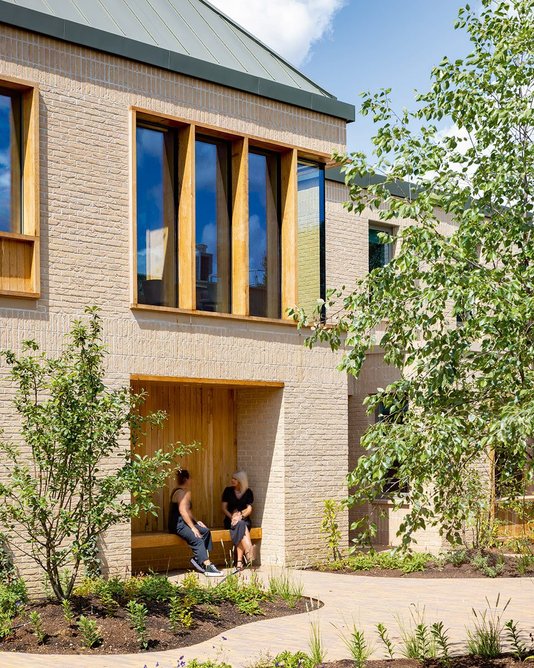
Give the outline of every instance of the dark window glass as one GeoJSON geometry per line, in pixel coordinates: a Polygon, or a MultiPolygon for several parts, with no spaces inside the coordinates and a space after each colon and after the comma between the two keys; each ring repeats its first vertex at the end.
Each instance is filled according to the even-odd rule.
{"type": "Polygon", "coordinates": [[[13,232],[22,232],[21,195],[22,188],[21,179],[22,170],[21,155],[21,97],[14,93],[0,89],[0,231],[13,232]]]}
{"type": "Polygon", "coordinates": [[[196,309],[205,311],[230,312],[231,278],[231,249],[230,202],[229,188],[231,188],[228,145],[224,143],[201,139],[196,141],[195,169],[196,178],[196,309]]]}
{"type": "MultiPolygon", "coordinates": [[[[392,463],[386,472],[385,478],[385,482],[382,493],[385,498],[393,496],[406,496],[409,492],[409,483],[405,480],[401,480],[399,473],[400,466],[397,460],[392,463]]],[[[391,407],[387,406],[381,401],[375,410],[375,422],[384,422],[394,424],[402,424],[407,407],[406,403],[403,408],[398,409],[394,411],[391,407]]]]}
{"type": "Polygon", "coordinates": [[[392,243],[385,244],[380,241],[378,236],[380,232],[387,232],[387,230],[369,229],[369,271],[378,268],[386,266],[390,261],[392,257],[392,243]]]}
{"type": "Polygon", "coordinates": [[[318,298],[325,298],[325,238],[324,169],[321,165],[299,161],[298,168],[298,305],[304,308],[308,313],[315,308],[318,298]]]}
{"type": "Polygon", "coordinates": [[[140,126],[137,129],[136,153],[137,157],[137,251],[138,299],[140,303],[167,306],[177,306],[176,200],[174,186],[175,182],[176,148],[175,134],[169,130],[140,126]]]}
{"type": "Polygon", "coordinates": [[[249,153],[249,307],[250,315],[274,318],[280,318],[281,289],[280,272],[280,212],[279,208],[280,176],[279,155],[254,151],[249,153]]]}

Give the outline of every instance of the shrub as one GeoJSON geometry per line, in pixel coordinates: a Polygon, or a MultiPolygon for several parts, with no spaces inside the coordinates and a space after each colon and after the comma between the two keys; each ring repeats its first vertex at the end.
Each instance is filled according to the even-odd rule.
{"type": "Polygon", "coordinates": [[[300,651],[295,653],[288,651],[284,651],[275,656],[272,662],[272,666],[278,668],[313,668],[312,662],[309,656],[305,653],[300,651]]]}
{"type": "Polygon", "coordinates": [[[175,596],[169,601],[169,620],[171,629],[175,634],[182,628],[190,629],[193,623],[191,598],[182,598],[175,596]]]}
{"type": "Polygon", "coordinates": [[[102,640],[101,632],[95,620],[90,619],[83,615],[81,615],[78,621],[77,626],[81,636],[83,646],[90,649],[101,644],[102,640]]]}
{"type": "Polygon", "coordinates": [[[0,583],[0,615],[7,617],[14,618],[19,612],[27,601],[28,600],[26,587],[24,582],[20,577],[6,584],[0,583]]]}
{"type": "Polygon", "coordinates": [[[137,642],[142,649],[147,649],[148,645],[148,637],[146,625],[146,620],[148,611],[145,605],[131,600],[126,607],[130,623],[136,634],[137,642]]]}
{"type": "Polygon", "coordinates": [[[75,618],[74,612],[70,601],[65,598],[62,602],[63,617],[69,626],[73,625],[75,618]]]}
{"type": "Polygon", "coordinates": [[[177,587],[165,576],[155,574],[151,574],[138,578],[138,584],[136,593],[136,597],[147,602],[164,602],[168,601],[176,595],[177,587]]]}
{"type": "Polygon", "coordinates": [[[47,635],[43,629],[42,618],[40,614],[36,611],[32,611],[29,615],[29,621],[33,632],[37,639],[38,644],[42,644],[45,642],[47,635]]]}
{"type": "Polygon", "coordinates": [[[324,499],[323,517],[320,528],[321,533],[325,535],[328,549],[330,550],[334,561],[338,560],[341,556],[339,548],[341,537],[337,516],[340,509],[340,504],[332,499],[324,499]]]}

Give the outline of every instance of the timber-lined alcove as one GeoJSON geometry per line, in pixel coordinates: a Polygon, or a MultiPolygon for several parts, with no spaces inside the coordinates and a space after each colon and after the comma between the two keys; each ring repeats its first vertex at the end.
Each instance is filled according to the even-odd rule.
{"type": "MultiPolygon", "coordinates": [[[[166,411],[167,418],[161,427],[147,426],[136,451],[141,455],[150,454],[179,441],[186,444],[196,442],[200,445],[197,449],[180,460],[180,466],[190,471],[192,478],[193,515],[214,530],[214,548],[210,556],[215,563],[222,564],[229,563],[231,549],[228,532],[220,531],[223,525],[223,515],[221,507],[221,496],[237,466],[236,392],[242,387],[283,387],[282,383],[207,380],[132,376],[131,385],[133,392],[146,392],[146,399],[140,408],[141,415],[160,410],[166,411]]],[[[167,526],[170,496],[176,485],[174,471],[170,471],[166,485],[153,498],[159,509],[157,516],[145,513],[132,520],[132,572],[163,571],[190,566],[191,551],[184,541],[168,533],[167,526]]],[[[252,538],[261,538],[261,527],[255,527],[252,538]]]]}

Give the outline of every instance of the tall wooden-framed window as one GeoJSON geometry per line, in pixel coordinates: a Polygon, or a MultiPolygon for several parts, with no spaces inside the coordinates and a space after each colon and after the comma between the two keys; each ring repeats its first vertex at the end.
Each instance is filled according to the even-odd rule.
{"type": "Polygon", "coordinates": [[[136,177],[137,187],[136,200],[137,218],[136,235],[137,271],[137,295],[140,303],[161,306],[177,306],[177,260],[176,247],[177,225],[177,205],[175,185],[178,143],[176,132],[170,128],[140,123],[136,129],[136,177]]]}
{"type": "Polygon", "coordinates": [[[35,298],[39,296],[40,285],[39,264],[39,207],[39,90],[32,84],[13,79],[2,79],[0,83],[0,295],[35,298]]]}
{"type": "Polygon", "coordinates": [[[280,156],[276,153],[252,148],[249,152],[249,304],[249,315],[273,318],[281,318],[281,254],[280,177],[280,156]]]}
{"type": "Polygon", "coordinates": [[[308,261],[320,265],[311,272],[318,277],[314,298],[324,293],[324,184],[321,164],[328,156],[300,155],[299,149],[254,137],[242,136],[223,130],[131,107],[131,199],[133,242],[133,308],[163,309],[231,317],[257,318],[293,322],[287,311],[299,301],[298,186],[299,158],[319,173],[314,193],[320,201],[313,207],[314,220],[321,237],[308,261]]]}
{"type": "Polygon", "coordinates": [[[326,291],[325,260],[325,180],[324,165],[306,160],[299,159],[298,164],[298,304],[309,313],[314,309],[319,298],[325,299],[326,291]]]}
{"type": "Polygon", "coordinates": [[[205,135],[197,135],[195,143],[195,241],[196,309],[201,311],[231,313],[231,148],[228,142],[205,135]]]}

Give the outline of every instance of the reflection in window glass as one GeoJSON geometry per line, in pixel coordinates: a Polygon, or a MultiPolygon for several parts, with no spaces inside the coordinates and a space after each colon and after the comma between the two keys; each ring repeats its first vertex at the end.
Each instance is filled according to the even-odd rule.
{"type": "Polygon", "coordinates": [[[137,127],[137,250],[138,302],[152,305],[177,306],[176,235],[176,205],[173,187],[175,158],[174,136],[172,132],[145,127],[137,127]]]}
{"type": "Polygon", "coordinates": [[[0,90],[0,231],[15,232],[22,232],[21,202],[21,105],[19,96],[0,90]]]}
{"type": "Polygon", "coordinates": [[[314,309],[319,298],[325,298],[324,250],[325,217],[324,196],[324,170],[321,165],[299,161],[298,168],[298,305],[303,308],[308,314],[314,309]]]}
{"type": "Polygon", "coordinates": [[[229,159],[228,148],[225,143],[206,140],[197,140],[195,161],[196,185],[196,308],[203,311],[230,312],[231,276],[231,250],[229,196],[230,181],[229,176],[229,159]]]}
{"type": "Polygon", "coordinates": [[[279,157],[274,154],[255,152],[249,152],[249,159],[249,311],[250,315],[274,318],[280,318],[281,287],[280,276],[280,223],[279,200],[279,157]]]}
{"type": "Polygon", "coordinates": [[[392,257],[392,243],[385,244],[380,241],[378,236],[380,232],[388,231],[384,230],[374,229],[369,229],[369,271],[378,268],[386,266],[390,261],[392,257]]]}

